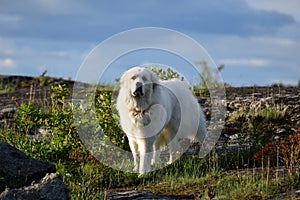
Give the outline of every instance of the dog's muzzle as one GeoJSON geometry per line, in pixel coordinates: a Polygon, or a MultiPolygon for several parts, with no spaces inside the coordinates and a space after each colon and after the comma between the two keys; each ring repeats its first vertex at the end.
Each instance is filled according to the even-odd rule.
{"type": "Polygon", "coordinates": [[[136,83],[136,88],[134,92],[133,90],[133,96],[138,97],[143,97],[145,95],[144,90],[143,84],[139,82],[136,83]]]}

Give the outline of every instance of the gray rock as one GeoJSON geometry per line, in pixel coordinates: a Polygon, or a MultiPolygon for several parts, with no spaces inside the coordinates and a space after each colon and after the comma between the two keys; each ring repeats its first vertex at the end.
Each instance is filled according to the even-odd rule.
{"type": "Polygon", "coordinates": [[[0,110],[0,119],[11,118],[13,117],[16,111],[16,107],[8,107],[6,108],[2,108],[4,109],[0,110]]]}
{"type": "Polygon", "coordinates": [[[68,192],[68,190],[58,175],[54,173],[50,173],[52,174],[46,174],[46,176],[38,183],[34,183],[29,186],[24,187],[16,189],[11,189],[7,188],[5,191],[0,194],[0,199],[3,200],[10,200],[14,199],[19,200],[19,199],[26,200],[66,200],[70,199],[68,192]]]}
{"type": "Polygon", "coordinates": [[[54,136],[52,135],[53,129],[50,127],[43,126],[45,127],[41,127],[39,128],[35,127],[31,129],[27,136],[28,137],[32,139],[42,139],[49,140],[54,136]]]}
{"type": "Polygon", "coordinates": [[[47,162],[34,159],[25,155],[24,153],[12,146],[7,143],[2,142],[0,145],[0,193],[7,187],[12,188],[16,188],[30,185],[34,181],[40,180],[48,173],[54,173],[56,170],[54,165],[47,162]]]}
{"type": "Polygon", "coordinates": [[[163,200],[182,199],[194,199],[194,195],[180,196],[161,195],[154,194],[149,191],[143,190],[129,190],[131,191],[126,191],[114,192],[108,193],[106,197],[109,200],[136,200],[159,199],[163,200]]]}

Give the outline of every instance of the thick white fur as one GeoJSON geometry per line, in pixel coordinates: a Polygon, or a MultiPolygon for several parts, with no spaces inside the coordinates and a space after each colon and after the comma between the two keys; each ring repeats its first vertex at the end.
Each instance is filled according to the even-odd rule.
{"type": "Polygon", "coordinates": [[[144,68],[138,67],[134,67],[124,73],[120,80],[120,89],[116,104],[120,117],[121,126],[128,138],[130,146],[134,159],[134,170],[142,174],[150,171],[151,164],[155,164],[159,159],[159,150],[166,145],[169,145],[170,151],[170,158],[169,162],[172,162],[175,149],[178,148],[178,138],[186,138],[195,139],[202,142],[206,135],[206,121],[203,113],[196,99],[184,81],[176,80],[162,81],[152,72],[144,68]],[[137,82],[141,85],[140,93],[136,96],[137,82]]]}

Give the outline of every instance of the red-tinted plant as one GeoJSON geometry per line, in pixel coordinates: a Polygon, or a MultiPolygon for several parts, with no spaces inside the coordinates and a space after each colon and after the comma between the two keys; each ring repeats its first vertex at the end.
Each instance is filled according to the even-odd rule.
{"type": "Polygon", "coordinates": [[[264,163],[262,164],[267,164],[268,162],[267,160],[270,159],[270,163],[272,165],[274,165],[276,163],[276,159],[271,159],[269,158],[276,158],[276,147],[272,142],[268,143],[263,147],[261,151],[260,151],[255,154],[254,153],[253,159],[259,163],[257,164],[264,163]]]}
{"type": "Polygon", "coordinates": [[[293,172],[296,166],[299,166],[300,162],[300,128],[298,128],[298,130],[294,133],[290,135],[289,136],[288,138],[284,139],[279,142],[279,149],[280,155],[282,159],[289,171],[291,173],[293,172]]]}

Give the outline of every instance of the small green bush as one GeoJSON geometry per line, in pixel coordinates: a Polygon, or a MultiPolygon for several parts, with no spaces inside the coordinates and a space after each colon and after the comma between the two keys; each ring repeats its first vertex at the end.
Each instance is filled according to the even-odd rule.
{"type": "Polygon", "coordinates": [[[128,140],[125,133],[122,130],[118,122],[118,117],[116,109],[113,104],[112,91],[109,91],[102,89],[98,91],[96,96],[95,103],[96,111],[99,122],[100,125],[103,132],[108,139],[113,143],[119,147],[125,150],[130,150],[128,140]]]}
{"type": "Polygon", "coordinates": [[[63,105],[65,102],[65,98],[68,96],[70,96],[70,91],[66,86],[64,83],[63,85],[51,86],[50,89],[51,98],[52,102],[52,106],[57,106],[58,104],[59,103],[63,105]]]}
{"type": "Polygon", "coordinates": [[[16,123],[28,139],[30,133],[34,137],[40,128],[47,129],[46,133],[47,137],[36,138],[25,140],[24,141],[35,144],[30,154],[32,154],[38,157],[49,161],[66,160],[72,151],[76,150],[78,148],[83,148],[76,131],[73,119],[73,107],[71,103],[66,103],[65,99],[70,93],[66,86],[67,85],[59,85],[50,87],[51,101],[51,107],[46,106],[42,107],[31,102],[25,103],[25,102],[16,110],[15,121],[16,123]]]}
{"type": "Polygon", "coordinates": [[[165,80],[176,79],[180,78],[180,74],[179,73],[174,71],[170,68],[165,69],[167,70],[161,69],[160,69],[156,66],[150,66],[149,69],[155,73],[161,80],[165,80]]]}
{"type": "Polygon", "coordinates": [[[220,82],[218,74],[224,69],[224,65],[220,65],[217,69],[210,67],[206,61],[202,61],[195,63],[200,66],[201,66],[202,70],[200,74],[199,73],[199,78],[200,82],[198,86],[194,88],[194,92],[202,96],[209,96],[210,92],[210,90],[221,88],[223,87],[222,83],[220,82]]]}
{"type": "Polygon", "coordinates": [[[228,116],[228,121],[237,122],[238,127],[237,128],[239,133],[245,133],[249,134],[250,138],[250,142],[255,146],[259,146],[261,147],[265,145],[270,141],[272,134],[274,134],[279,125],[286,121],[287,112],[286,111],[287,107],[278,105],[274,105],[269,107],[264,108],[256,107],[252,108],[248,107],[243,107],[235,111],[228,116]]]}
{"type": "Polygon", "coordinates": [[[17,85],[13,83],[8,83],[6,84],[0,83],[0,94],[9,94],[15,91],[17,85]]]}

